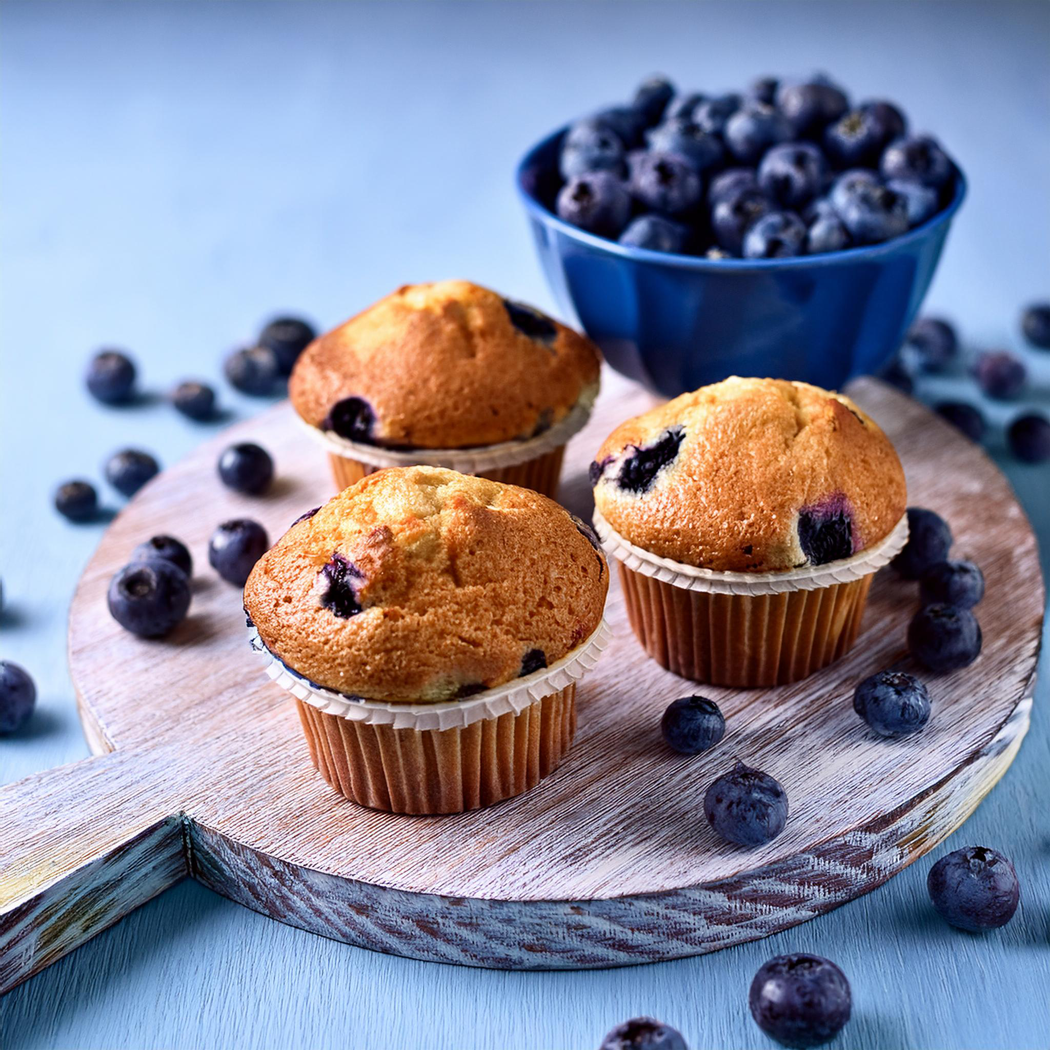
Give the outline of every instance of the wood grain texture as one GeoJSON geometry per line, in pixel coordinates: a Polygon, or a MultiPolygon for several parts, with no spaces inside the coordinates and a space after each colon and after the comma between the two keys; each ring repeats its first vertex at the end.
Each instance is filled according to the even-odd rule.
{"type": "MultiPolygon", "coordinates": [[[[82,578],[71,613],[70,660],[92,746],[115,749],[129,769],[141,764],[140,802],[184,823],[189,872],[219,892],[276,918],[358,945],[424,959],[519,969],[608,966],[696,954],[765,935],[814,916],[875,887],[937,843],[968,815],[1013,759],[1026,726],[1044,600],[1033,535],[1006,482],[989,460],[917,404],[869,380],[851,391],[894,438],[907,468],[912,501],[936,508],[954,524],[957,553],[977,559],[990,581],[980,612],[986,649],[973,668],[930,679],[935,715],[921,736],[891,743],[877,738],[854,716],[850,700],[857,679],[893,663],[907,668],[904,628],[915,607],[915,588],[884,572],[875,581],[858,643],[849,656],[805,681],[769,690],[704,689],[725,711],[730,731],[715,750],[692,760],[670,753],[659,740],[658,716],[668,701],[692,688],[647,658],[628,627],[621,591],[615,586],[607,609],[614,640],[596,670],[580,684],[578,741],[559,769],[533,791],[484,811],[439,818],[398,817],[362,809],[338,798],[311,767],[292,703],[264,678],[246,640],[239,593],[205,570],[207,537],[217,521],[246,514],[264,522],[273,537],[331,490],[326,460],[293,426],[287,405],[233,429],[151,483],[114,522],[82,578]],[[175,520],[199,567],[190,618],[164,643],[135,640],[102,613],[106,583],[141,537],[172,528],[175,520]],[[738,757],[780,778],[792,803],[787,829],[776,841],[749,853],[719,842],[698,813],[704,787],[738,757]],[[257,439],[274,453],[280,476],[270,496],[253,500],[224,490],[213,474],[218,449],[233,439],[257,439]]],[[[562,500],[587,515],[585,470],[591,451],[615,423],[649,404],[647,396],[617,383],[588,428],[570,444],[562,500]]],[[[2,866],[28,863],[54,847],[48,827],[21,843],[21,809],[0,792],[2,866]]],[[[12,915],[57,887],[58,876],[0,902],[0,959],[14,951],[12,915]]],[[[88,815],[63,833],[100,858],[97,840],[132,836],[88,815]]],[[[84,785],[58,771],[44,777],[48,790],[81,807],[84,785]]],[[[39,956],[22,963],[14,978],[50,961],[39,956]]],[[[88,795],[104,806],[110,788],[88,795]]]]}

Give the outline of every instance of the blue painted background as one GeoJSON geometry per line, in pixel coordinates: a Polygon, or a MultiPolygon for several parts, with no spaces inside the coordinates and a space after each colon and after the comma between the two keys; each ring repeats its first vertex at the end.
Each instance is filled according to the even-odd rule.
{"type": "MultiPolygon", "coordinates": [[[[0,741],[0,779],[5,781],[86,755],[65,664],[65,610],[78,572],[98,540],[100,527],[70,527],[48,509],[50,490],[64,476],[98,477],[103,457],[125,442],[143,445],[171,464],[216,428],[183,421],[161,402],[110,412],[90,403],[79,382],[84,360],[100,344],[125,345],[139,358],[147,391],[159,394],[183,376],[217,377],[222,355],[276,309],[302,310],[327,328],[403,282],[461,275],[550,307],[510,182],[513,164],[524,147],[567,117],[627,94],[638,78],[660,67],[687,86],[728,90],[758,73],[828,69],[860,96],[887,94],[903,102],[918,127],[936,131],[969,174],[972,191],[953,232],[929,302],[959,321],[969,346],[1018,345],[1017,310],[1026,300],[1050,296],[1050,4],[1038,3],[580,5],[253,3],[4,4],[0,13],[0,232],[3,255],[0,327],[0,567],[10,604],[0,623],[0,655],[25,663],[41,687],[40,711],[25,734],[0,741]]],[[[853,981],[856,1015],[840,1045],[865,1049],[1050,1046],[1050,740],[1046,659],[1032,730],[1015,765],[967,825],[933,855],[971,842],[998,846],[1013,858],[1024,884],[1021,911],[1006,929],[981,939],[949,930],[931,912],[923,891],[927,859],[868,897],[784,935],[707,957],[650,967],[574,974],[509,974],[421,964],[344,947],[262,918],[186,882],[0,1001],[0,1047],[412,1047],[457,1050],[587,1050],[616,1020],[647,1011],[680,1026],[694,1048],[771,1046],[746,1014],[746,989],[757,966],[775,951],[812,950],[835,958],[853,981]]],[[[1003,460],[1040,533],[1045,570],[1050,542],[1050,467],[1026,467],[1003,460]]],[[[1031,353],[1030,402],[1050,403],[1050,354],[1031,353]]],[[[224,389],[231,420],[261,407],[224,389]]],[[[966,383],[951,376],[923,386],[930,397],[966,383]]]]}

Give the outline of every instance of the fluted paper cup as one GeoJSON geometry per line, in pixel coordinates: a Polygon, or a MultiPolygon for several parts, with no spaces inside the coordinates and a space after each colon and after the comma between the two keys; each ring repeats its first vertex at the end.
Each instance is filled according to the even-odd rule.
{"type": "Polygon", "coordinates": [[[889,562],[903,547],[909,535],[906,516],[878,543],[848,559],[776,573],[717,572],[672,561],[635,546],[618,534],[597,510],[593,522],[606,553],[617,560],[630,624],[643,647],[663,668],[700,683],[744,688],[773,686],[803,679],[849,652],[858,634],[873,574],[889,562]]]}
{"type": "Polygon", "coordinates": [[[319,687],[296,673],[266,648],[254,627],[250,627],[252,648],[264,655],[267,675],[295,697],[311,760],[331,788],[359,804],[384,811],[408,814],[443,814],[481,808],[525,792],[554,770],[572,742],[576,721],[575,698],[577,683],[595,664],[609,637],[604,621],[586,641],[554,665],[459,701],[413,704],[360,699],[319,687]]]}

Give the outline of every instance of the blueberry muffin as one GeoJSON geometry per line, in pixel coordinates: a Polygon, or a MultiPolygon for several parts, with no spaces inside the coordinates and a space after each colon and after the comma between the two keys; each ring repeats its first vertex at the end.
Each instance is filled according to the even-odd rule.
{"type": "Polygon", "coordinates": [[[464,280],[404,286],[312,343],[297,361],[288,387],[295,411],[328,450],[337,483],[344,487],[378,467],[423,463],[460,469],[554,494],[565,441],[584,424],[598,387],[600,356],[592,342],[534,309],[464,280]]]}
{"type": "Polygon", "coordinates": [[[607,550],[619,559],[631,624],[649,653],[670,670],[696,680],[729,685],[771,685],[803,677],[846,652],[855,640],[873,572],[894,555],[906,539],[906,490],[903,470],[892,444],[875,422],[848,398],[804,383],[733,377],[675,399],[619,426],[603,444],[591,468],[598,530],[607,550]]]}
{"type": "Polygon", "coordinates": [[[293,526],[254,567],[244,590],[245,608],[256,632],[255,643],[274,659],[275,675],[296,694],[313,761],[333,787],[362,804],[398,812],[452,812],[488,804],[527,789],[553,768],[571,741],[575,720],[575,683],[582,653],[593,651],[609,583],[604,557],[591,528],[536,491],[424,466],[375,471],[293,526]],[[549,669],[566,669],[568,679],[544,683],[549,669]]]}

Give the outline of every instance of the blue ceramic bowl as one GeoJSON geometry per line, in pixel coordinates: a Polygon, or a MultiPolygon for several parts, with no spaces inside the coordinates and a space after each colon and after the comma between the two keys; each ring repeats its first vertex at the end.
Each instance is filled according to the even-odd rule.
{"type": "Polygon", "coordinates": [[[953,200],[933,218],[890,242],[823,255],[771,260],[714,260],[629,247],[592,235],[559,219],[550,208],[557,190],[556,169],[563,128],[531,149],[518,166],[517,180],[546,277],[563,312],[576,318],[616,370],[669,398],[732,374],[802,380],[831,389],[841,388],[851,377],[880,372],[898,350],[930,284],[952,220],[966,193],[965,178],[957,168],[953,200]]]}

